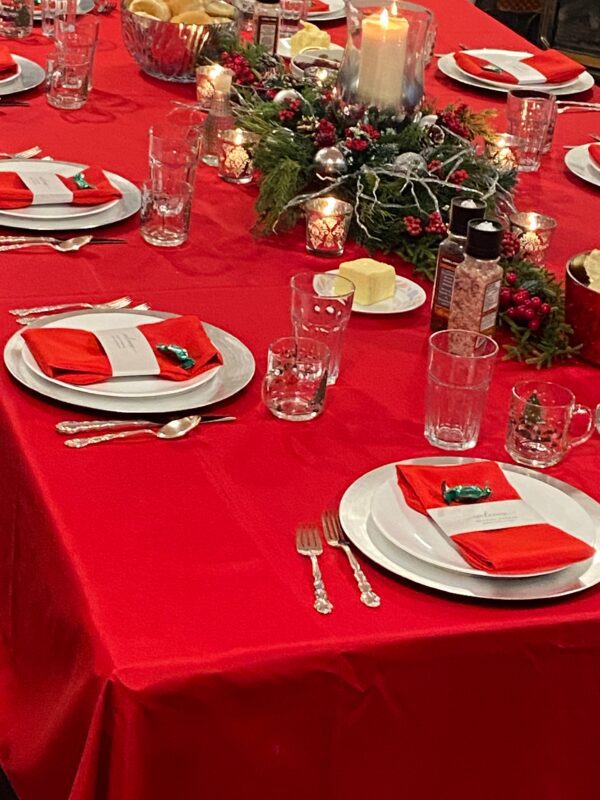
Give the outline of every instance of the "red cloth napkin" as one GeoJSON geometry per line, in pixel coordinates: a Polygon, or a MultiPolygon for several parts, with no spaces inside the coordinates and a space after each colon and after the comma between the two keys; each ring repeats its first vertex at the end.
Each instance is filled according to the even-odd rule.
{"type": "MultiPolygon", "coordinates": [[[[565,82],[576,77],[585,71],[585,67],[557,51],[549,50],[521,60],[522,63],[532,67],[544,75],[547,83],[552,84],[565,82]]],[[[454,60],[461,69],[477,78],[518,85],[518,79],[504,70],[498,73],[483,69],[483,67],[492,63],[483,58],[472,55],[467,52],[454,52],[454,60]]]]}
{"type": "Polygon", "coordinates": [[[588,150],[590,157],[595,164],[600,168],[600,144],[591,144],[588,150]]]}
{"type": "MultiPolygon", "coordinates": [[[[22,334],[30,351],[41,369],[48,376],[69,384],[83,385],[96,383],[110,378],[112,374],[110,363],[99,341],[92,332],[77,329],[55,328],[29,329],[22,334]]],[[[141,325],[139,329],[152,347],[160,367],[160,377],[168,380],[181,381],[190,379],[205,371],[223,363],[221,355],[207,335],[199,318],[189,315],[165,320],[160,322],[141,325]],[[194,367],[186,370],[174,360],[156,349],[156,344],[175,344],[186,349],[195,362],[194,367]]]]}
{"type": "Polygon", "coordinates": [[[12,56],[8,47],[4,45],[0,45],[0,79],[4,79],[9,77],[17,72],[18,67],[12,56]]]}
{"type": "Polygon", "coordinates": [[[312,0],[309,10],[309,13],[325,13],[329,11],[330,7],[328,3],[322,2],[319,0],[312,0]]]}
{"type": "MultiPolygon", "coordinates": [[[[87,183],[95,188],[87,189],[79,188],[72,177],[58,176],[64,185],[73,192],[73,205],[86,206],[99,205],[122,197],[122,193],[109,182],[101,168],[91,165],[81,172],[87,183]]],[[[20,208],[30,206],[34,196],[15,172],[0,172],[0,208],[5,209],[20,208]]]]}
{"type": "MultiPolygon", "coordinates": [[[[492,573],[533,573],[562,567],[594,556],[595,550],[584,542],[547,523],[541,523],[489,531],[480,531],[458,534],[451,537],[464,559],[473,567],[492,573]]],[[[438,466],[397,465],[397,479],[407,504],[413,509],[426,514],[428,509],[446,507],[441,488],[442,480],[451,487],[457,485],[488,485],[492,490],[492,494],[488,499],[480,501],[477,505],[502,500],[521,499],[518,493],[512,486],[496,462],[476,462],[457,466],[438,466]]]]}

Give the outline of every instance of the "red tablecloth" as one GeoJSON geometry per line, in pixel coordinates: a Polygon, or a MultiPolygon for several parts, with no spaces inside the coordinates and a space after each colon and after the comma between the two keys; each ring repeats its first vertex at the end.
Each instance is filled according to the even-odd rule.
{"type": "MultiPolygon", "coordinates": [[[[73,452],[52,429],[58,420],[88,415],[47,402],[0,374],[0,423],[2,427],[0,534],[0,759],[22,800],[263,800],[436,798],[586,800],[598,794],[596,721],[600,715],[600,588],[555,603],[509,605],[466,601],[428,591],[366,566],[383,605],[376,612],[361,606],[347,565],[337,552],[326,550],[322,567],[336,611],[328,618],[313,612],[309,564],[294,553],[293,530],[298,522],[317,519],[359,474],[393,460],[434,454],[422,436],[427,309],[383,319],[354,315],[348,329],[340,381],[330,392],[325,415],[308,425],[277,422],[260,405],[260,388],[267,343],[289,330],[289,275],[331,265],[304,252],[302,229],[262,242],[251,238],[254,190],[220,183],[212,169],[201,168],[189,244],[169,252],[142,243],[135,219],[110,227],[110,234],[125,236],[128,246],[85,249],[75,255],[12,253],[1,256],[0,332],[4,341],[16,328],[6,309],[54,299],[115,297],[127,293],[160,309],[197,314],[243,338],[257,358],[258,374],[248,389],[217,408],[240,417],[235,425],[209,426],[178,442],[138,441],[73,452]]],[[[93,93],[83,110],[62,113],[48,107],[41,91],[32,93],[31,108],[0,108],[0,149],[13,151],[39,143],[56,158],[94,163],[138,181],[145,176],[148,126],[163,116],[173,98],[193,98],[193,88],[160,83],[140,74],[121,44],[118,16],[102,17],[93,93]]],[[[591,113],[559,116],[554,148],[540,172],[522,177],[517,203],[558,218],[551,256],[559,269],[569,255],[598,244],[598,191],[565,172],[562,145],[583,143],[597,121],[591,113]]],[[[430,0],[439,20],[438,51],[445,52],[466,39],[471,46],[520,46],[521,40],[463,0],[430,0]]],[[[481,437],[473,456],[504,459],[503,441],[510,385],[527,371],[517,364],[499,364],[481,437]]],[[[596,436],[549,472],[600,498],[596,475],[600,440],[596,436]]],[[[584,404],[600,402],[599,372],[587,365],[556,366],[544,375],[571,387],[584,404]]],[[[426,88],[442,101],[464,98],[478,108],[504,105],[504,96],[470,91],[442,77],[429,67],[426,88]]],[[[13,49],[43,63],[48,48],[38,35],[13,49]]]]}

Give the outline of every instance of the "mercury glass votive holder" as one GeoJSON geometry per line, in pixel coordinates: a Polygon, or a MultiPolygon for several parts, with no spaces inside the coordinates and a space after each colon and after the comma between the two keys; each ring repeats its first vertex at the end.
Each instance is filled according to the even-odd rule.
{"type": "Polygon", "coordinates": [[[353,212],[353,205],[333,197],[322,197],[309,200],[305,203],[306,225],[306,248],[308,252],[321,255],[338,256],[343,253],[353,212]]]}
{"type": "Polygon", "coordinates": [[[549,248],[552,235],[557,223],[553,218],[534,212],[516,212],[509,215],[511,231],[517,235],[519,240],[519,255],[537,265],[543,265],[549,248]]]}
{"type": "Polygon", "coordinates": [[[338,74],[338,70],[326,67],[314,66],[310,66],[303,70],[305,81],[319,88],[331,86],[336,82],[338,74]]]}
{"type": "Polygon", "coordinates": [[[486,154],[496,168],[502,172],[507,172],[511,170],[518,169],[519,161],[519,149],[520,141],[518,137],[507,133],[497,133],[492,140],[486,142],[486,154]]]}
{"type": "Polygon", "coordinates": [[[217,64],[210,64],[212,65],[196,67],[196,93],[197,101],[204,111],[209,111],[211,103],[219,77],[225,73],[231,71],[217,64]]]}
{"type": "Polygon", "coordinates": [[[253,180],[254,170],[253,160],[255,150],[260,139],[257,134],[240,129],[223,130],[218,133],[218,174],[220,178],[230,183],[247,184],[253,180]]]}

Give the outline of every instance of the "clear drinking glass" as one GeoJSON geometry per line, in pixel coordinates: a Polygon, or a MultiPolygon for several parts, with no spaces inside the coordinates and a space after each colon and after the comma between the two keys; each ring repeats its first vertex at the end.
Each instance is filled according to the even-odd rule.
{"type": "Polygon", "coordinates": [[[300,21],[306,18],[308,11],[309,3],[305,0],[280,0],[280,26],[279,33],[280,39],[291,37],[300,29],[300,21]]]}
{"type": "Polygon", "coordinates": [[[498,346],[490,337],[474,332],[458,330],[444,330],[432,334],[429,339],[428,372],[425,405],[425,437],[433,445],[442,449],[462,451],[474,447],[477,443],[487,395],[493,372],[498,346]]]}
{"type": "Polygon", "coordinates": [[[556,97],[550,93],[525,89],[516,89],[508,92],[506,110],[507,126],[508,132],[519,138],[519,157],[518,170],[527,172],[539,170],[541,156],[547,141],[548,131],[553,115],[556,110],[556,97]]]}
{"type": "Polygon", "coordinates": [[[328,379],[328,384],[334,384],[338,379],[344,332],[350,318],[355,287],[352,281],[338,275],[327,273],[301,273],[292,277],[291,282],[292,293],[291,310],[292,326],[296,337],[308,336],[326,343],[330,351],[331,355],[328,379]]]}
{"type": "Polygon", "coordinates": [[[48,60],[48,70],[46,88],[46,98],[49,105],[61,109],[77,109],[82,107],[87,100],[89,89],[89,78],[91,63],[91,51],[81,48],[67,48],[56,51],[48,60]]]}
{"type": "Polygon", "coordinates": [[[56,15],[54,23],[54,36],[57,50],[68,50],[72,52],[76,50],[88,51],[90,63],[88,74],[88,92],[92,90],[93,74],[93,64],[97,45],[99,28],[99,19],[92,17],[78,18],[74,20],[70,18],[70,2],[66,0],[66,15],[56,15]]]}
{"type": "Polygon", "coordinates": [[[17,38],[23,38],[31,34],[33,26],[34,0],[0,0],[0,37],[17,38]]]}
{"type": "Polygon", "coordinates": [[[190,184],[182,182],[178,185],[171,182],[169,190],[147,181],[142,187],[141,224],[141,234],[143,239],[150,244],[161,247],[173,247],[181,245],[187,240],[188,236],[193,195],[193,188],[190,184]]]}
{"type": "Polygon", "coordinates": [[[50,38],[54,38],[55,32],[55,20],[66,17],[67,11],[67,0],[41,0],[41,26],[42,34],[50,38]]]}
{"type": "Polygon", "coordinates": [[[308,421],[322,413],[325,401],[330,353],[328,347],[322,342],[304,337],[285,337],[274,342],[269,346],[267,371],[262,386],[262,398],[264,403],[274,416],[290,421],[308,421]]]}
{"type": "Polygon", "coordinates": [[[594,421],[591,409],[576,403],[574,394],[567,388],[551,382],[535,381],[519,382],[513,387],[509,412],[509,418],[506,439],[506,450],[514,461],[522,465],[541,468],[552,466],[560,461],[571,447],[581,444],[589,439],[593,431],[594,421]],[[587,418],[585,432],[576,437],[571,437],[570,430],[573,419],[579,416],[587,418]]]}
{"type": "Polygon", "coordinates": [[[172,187],[184,184],[194,185],[198,163],[199,145],[198,140],[193,132],[186,127],[180,128],[168,122],[151,126],[149,133],[149,163],[151,182],[160,190],[171,191],[172,187]]]}

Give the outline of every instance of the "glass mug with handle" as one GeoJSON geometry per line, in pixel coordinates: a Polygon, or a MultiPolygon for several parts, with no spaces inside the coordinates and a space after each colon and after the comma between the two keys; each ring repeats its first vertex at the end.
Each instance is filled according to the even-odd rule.
{"type": "Polygon", "coordinates": [[[555,383],[539,381],[526,381],[515,384],[512,391],[506,440],[506,450],[515,462],[526,466],[542,468],[553,466],[563,459],[570,448],[583,443],[589,439],[593,431],[594,421],[591,409],[577,403],[574,394],[567,388],[555,383]],[[570,432],[572,423],[576,417],[587,417],[585,430],[581,435],[573,437],[570,432]]]}

